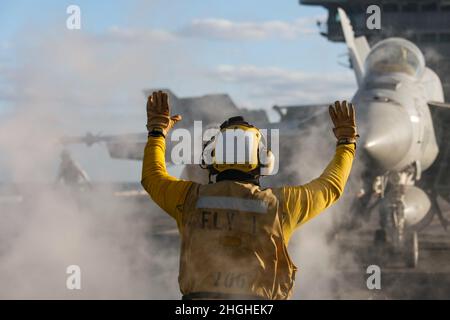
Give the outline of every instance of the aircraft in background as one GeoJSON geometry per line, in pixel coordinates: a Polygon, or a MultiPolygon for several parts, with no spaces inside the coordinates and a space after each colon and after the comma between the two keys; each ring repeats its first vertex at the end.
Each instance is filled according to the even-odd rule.
{"type": "MultiPolygon", "coordinates": [[[[262,125],[269,122],[265,110],[257,110],[239,109],[227,94],[213,94],[196,97],[179,98],[170,89],[151,89],[143,91],[146,96],[150,95],[154,90],[161,90],[168,93],[171,106],[171,112],[174,114],[181,114],[183,118],[182,122],[177,123],[176,128],[192,129],[194,121],[202,121],[204,127],[218,125],[228,118],[237,115],[243,115],[245,119],[257,125],[262,125]]],[[[93,134],[89,132],[85,136],[63,137],[59,141],[62,145],[66,145],[78,143],[86,144],[88,146],[101,142],[105,143],[111,158],[116,159],[121,159],[142,160],[144,148],[147,141],[147,132],[115,135],[109,135],[93,134]]],[[[167,140],[166,159],[171,159],[169,157],[172,145],[169,137],[167,140]]]]}

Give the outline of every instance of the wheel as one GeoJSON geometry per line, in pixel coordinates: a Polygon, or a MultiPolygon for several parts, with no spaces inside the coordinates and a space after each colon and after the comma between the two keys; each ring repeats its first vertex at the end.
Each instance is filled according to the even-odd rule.
{"type": "Polygon", "coordinates": [[[405,236],[404,243],[404,257],[406,264],[408,268],[414,268],[417,266],[419,257],[419,249],[417,232],[413,232],[405,236]]]}

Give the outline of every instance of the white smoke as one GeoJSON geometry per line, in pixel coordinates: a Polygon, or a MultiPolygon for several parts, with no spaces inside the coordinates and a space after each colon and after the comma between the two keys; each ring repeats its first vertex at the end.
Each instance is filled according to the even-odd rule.
{"type": "MultiPolygon", "coordinates": [[[[0,230],[0,298],[36,298],[40,299],[55,298],[142,298],[179,298],[177,279],[178,271],[178,254],[177,241],[161,244],[150,234],[164,214],[148,201],[141,206],[111,196],[113,189],[94,190],[77,196],[53,184],[61,148],[56,141],[60,136],[81,134],[88,130],[131,132],[144,131],[145,102],[140,89],[148,87],[160,87],[170,83],[182,67],[184,74],[193,74],[186,51],[182,56],[169,35],[164,33],[121,31],[113,28],[107,35],[93,35],[64,31],[34,30],[21,33],[13,48],[18,63],[7,67],[2,75],[9,84],[8,97],[13,103],[13,111],[0,124],[0,162],[2,169],[2,182],[17,186],[15,194],[23,200],[14,204],[6,204],[3,196],[0,206],[1,221],[0,230]],[[81,266],[81,291],[66,289],[66,267],[73,264],[81,266]],[[150,83],[157,76],[158,83],[150,83]]],[[[333,208],[300,229],[298,239],[294,239],[290,250],[300,268],[295,298],[326,297],[331,290],[333,250],[325,241],[325,234],[329,227],[333,208]]],[[[314,131],[313,139],[303,138],[310,153],[302,153],[295,159],[297,164],[293,169],[301,173],[311,173],[311,177],[301,176],[306,180],[318,176],[332,155],[333,147],[321,142],[320,137],[328,129],[314,131]]],[[[140,163],[132,162],[115,167],[113,162],[108,162],[113,171],[128,171],[135,181],[139,181],[140,163]]],[[[85,163],[90,169],[88,173],[95,178],[95,172],[103,170],[105,157],[97,159],[90,158],[94,163],[85,163]]]]}
{"type": "MultiPolygon", "coordinates": [[[[293,299],[338,299],[339,286],[343,280],[339,279],[342,265],[354,266],[353,256],[342,256],[337,242],[329,238],[341,220],[349,213],[351,202],[354,196],[355,186],[351,186],[351,177],[357,177],[360,171],[360,165],[355,162],[349,180],[342,197],[333,205],[308,222],[298,228],[295,232],[290,242],[289,251],[298,269],[293,299]]],[[[298,179],[292,184],[297,185],[306,183],[320,176],[334,155],[335,145],[332,129],[331,120],[309,125],[299,130],[298,139],[291,148],[298,151],[289,159],[288,171],[298,179]]]]}
{"type": "Polygon", "coordinates": [[[1,222],[0,227],[0,279],[1,285],[0,298],[6,299],[89,298],[112,299],[177,297],[176,268],[177,255],[166,245],[159,245],[152,236],[153,221],[164,214],[144,196],[136,196],[138,202],[129,200],[125,197],[113,197],[113,187],[105,186],[82,192],[48,181],[54,179],[60,147],[54,140],[62,133],[51,125],[51,112],[43,107],[36,109],[40,102],[34,98],[33,104],[23,104],[24,109],[0,128],[0,149],[4,157],[4,164],[9,172],[11,181],[2,185],[0,199],[1,222]],[[80,265],[82,290],[67,290],[66,285],[66,268],[70,265],[80,265]],[[9,192],[9,198],[4,196],[9,192]]]}
{"type": "Polygon", "coordinates": [[[132,214],[130,207],[119,202],[111,203],[110,198],[101,198],[100,194],[96,194],[95,205],[91,207],[88,196],[76,202],[72,194],[68,194],[61,190],[43,189],[41,184],[41,190],[33,192],[20,209],[3,212],[1,236],[4,248],[0,253],[2,261],[0,266],[2,286],[0,298],[26,299],[35,298],[41,299],[106,298],[137,298],[158,297],[158,292],[155,288],[156,283],[152,279],[152,262],[156,260],[151,243],[145,236],[148,231],[149,223],[141,217],[132,214]],[[70,265],[78,265],[81,269],[81,290],[68,290],[66,286],[66,268],[70,265]],[[12,226],[13,230],[6,230],[12,226]]]}
{"type": "MultiPolygon", "coordinates": [[[[178,298],[176,240],[163,244],[152,235],[155,221],[167,216],[145,197],[137,203],[113,196],[114,188],[106,186],[83,193],[72,192],[54,183],[61,147],[57,140],[64,135],[75,135],[94,129],[118,132],[141,132],[145,130],[145,102],[141,91],[155,75],[165,69],[152,60],[152,56],[163,55],[170,61],[172,53],[155,50],[163,41],[169,49],[171,40],[150,34],[141,35],[149,41],[130,41],[124,46],[122,38],[113,33],[109,37],[72,33],[68,31],[55,32],[44,29],[24,33],[14,45],[17,64],[10,64],[3,75],[10,85],[11,111],[0,121],[0,163],[1,169],[0,219],[0,299],[92,298],[109,299],[178,298]],[[66,285],[66,268],[70,265],[79,265],[81,269],[81,290],[67,290],[66,285]]],[[[138,183],[140,179],[141,162],[130,162],[115,166],[133,178],[138,183]]],[[[101,172],[106,164],[114,169],[114,163],[105,157],[91,160],[96,163],[87,163],[90,175],[95,177],[97,167],[101,172]]],[[[166,224],[170,227],[176,228],[173,221],[166,224]]]]}

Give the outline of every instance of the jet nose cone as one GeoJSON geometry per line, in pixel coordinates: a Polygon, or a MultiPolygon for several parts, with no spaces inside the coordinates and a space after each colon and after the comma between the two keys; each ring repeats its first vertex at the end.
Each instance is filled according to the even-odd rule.
{"type": "Polygon", "coordinates": [[[363,122],[365,126],[365,138],[363,144],[364,149],[380,168],[387,170],[392,170],[397,169],[408,152],[412,142],[412,127],[407,113],[401,106],[390,103],[374,103],[367,106],[367,114],[366,118],[363,122]]]}

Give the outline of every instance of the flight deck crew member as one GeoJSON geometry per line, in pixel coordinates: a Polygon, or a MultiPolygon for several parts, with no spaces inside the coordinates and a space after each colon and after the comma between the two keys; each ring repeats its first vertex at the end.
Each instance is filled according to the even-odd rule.
{"type": "Polygon", "coordinates": [[[259,176],[270,174],[273,167],[274,156],[268,148],[260,131],[240,117],[230,118],[221,125],[219,133],[204,145],[202,157],[205,166],[215,178],[215,183],[203,184],[178,179],[167,174],[165,163],[165,137],[174,124],[182,119],[180,115],[171,116],[167,94],[159,91],[149,96],[147,104],[147,126],[149,134],[144,154],[141,183],[152,199],[176,221],[181,238],[179,284],[183,299],[286,299],[291,296],[295,278],[296,267],[289,256],[287,246],[294,230],[334,203],[342,194],[350,172],[355,153],[357,134],[354,107],[350,104],[337,102],[328,109],[335,127],[333,131],[337,139],[336,153],[320,177],[304,185],[262,189],[259,185],[259,176]],[[219,154],[228,149],[221,142],[227,134],[244,135],[251,142],[245,144],[249,149],[245,162],[234,159],[218,160],[219,154]]]}

